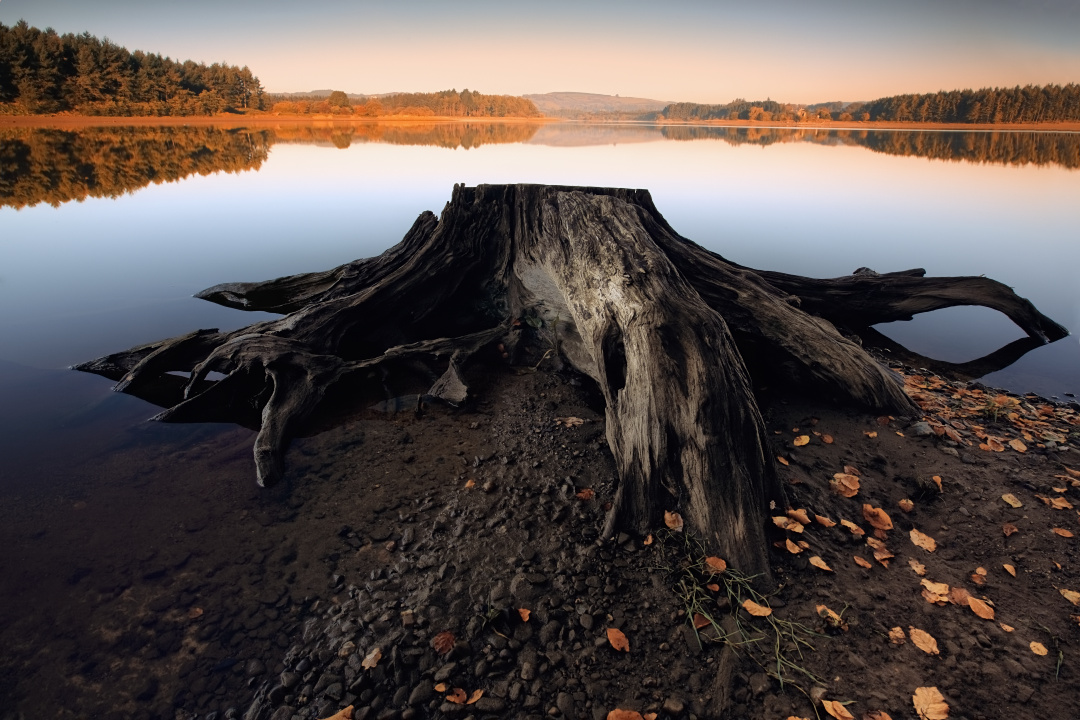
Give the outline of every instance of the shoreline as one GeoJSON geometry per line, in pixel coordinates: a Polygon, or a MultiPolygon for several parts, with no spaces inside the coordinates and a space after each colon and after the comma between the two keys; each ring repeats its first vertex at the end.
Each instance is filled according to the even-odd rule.
{"type": "Polygon", "coordinates": [[[745,120],[672,121],[668,120],[577,120],[561,118],[417,116],[403,115],[368,117],[322,115],[269,115],[161,116],[91,116],[57,114],[53,115],[0,115],[0,128],[67,128],[129,126],[159,127],[192,125],[201,126],[263,126],[308,124],[318,126],[385,124],[441,124],[456,123],[511,124],[547,124],[554,123],[600,125],[646,125],[666,127],[727,127],[742,128],[866,131],[873,130],[1039,132],[1080,132],[1080,122],[1047,123],[987,124],[857,121],[822,121],[795,123],[762,122],[745,120]]]}

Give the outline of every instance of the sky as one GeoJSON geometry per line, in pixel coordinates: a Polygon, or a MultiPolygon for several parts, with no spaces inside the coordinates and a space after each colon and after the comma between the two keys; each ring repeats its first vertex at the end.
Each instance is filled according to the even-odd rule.
{"type": "Polygon", "coordinates": [[[181,59],[249,66],[270,93],[330,89],[365,94],[469,88],[486,93],[513,94],[576,91],[676,101],[722,103],[738,98],[802,103],[867,100],[900,93],[1080,81],[1080,2],[1073,0],[763,0],[744,2],[684,0],[548,0],[544,3],[488,0],[370,2],[359,0],[0,0],[0,22],[10,26],[22,18],[35,27],[107,37],[118,45],[181,59]]]}

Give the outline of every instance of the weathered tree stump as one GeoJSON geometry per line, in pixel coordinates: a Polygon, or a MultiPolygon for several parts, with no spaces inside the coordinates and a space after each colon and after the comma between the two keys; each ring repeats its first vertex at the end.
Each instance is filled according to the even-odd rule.
{"type": "Polygon", "coordinates": [[[945,306],[976,304],[1002,310],[1040,344],[1068,333],[1002,284],[982,278],[924,278],[921,271],[818,280],[740,267],[676,234],[655,208],[646,190],[524,185],[457,187],[440,217],[423,212],[400,243],[376,258],[355,261],[334,269],[258,283],[230,283],[207,289],[197,296],[234,308],[285,314],[227,334],[208,329],[136,348],[77,366],[118,381],[117,388],[167,407],[156,419],[175,422],[232,421],[260,427],[254,450],[259,484],[270,485],[281,479],[288,443],[333,386],[379,366],[422,358],[439,360],[446,369],[429,393],[458,405],[468,396],[461,369],[470,356],[492,343],[511,343],[523,318],[555,328],[564,360],[595,381],[606,403],[607,439],[619,471],[619,486],[603,532],[620,529],[643,533],[660,525],[664,510],[678,510],[713,550],[747,573],[767,571],[764,517],[771,501],[783,502],[747,366],[756,376],[794,378],[878,411],[917,414],[897,377],[836,328],[852,331],[945,306]],[[210,371],[224,372],[224,380],[208,381],[210,371]],[[166,373],[188,372],[188,380],[166,373]]]}

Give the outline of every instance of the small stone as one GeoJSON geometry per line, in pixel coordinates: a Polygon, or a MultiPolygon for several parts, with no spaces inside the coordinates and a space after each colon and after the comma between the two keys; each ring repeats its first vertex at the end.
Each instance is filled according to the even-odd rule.
{"type": "Polygon", "coordinates": [[[266,670],[265,666],[262,661],[256,658],[253,658],[246,664],[245,669],[247,676],[254,677],[263,674],[266,670]]]}
{"type": "Polygon", "coordinates": [[[665,700],[663,704],[663,711],[669,715],[678,716],[684,711],[684,704],[682,700],[673,697],[665,700]]]}
{"type": "Polygon", "coordinates": [[[355,643],[351,641],[347,641],[341,645],[338,651],[338,657],[342,658],[346,658],[355,653],[356,647],[355,643]]]}
{"type": "Polygon", "coordinates": [[[557,697],[556,706],[565,718],[577,718],[574,699],[571,694],[564,692],[560,692],[557,697]]]}
{"type": "Polygon", "coordinates": [[[425,680],[423,680],[415,686],[408,697],[407,704],[411,706],[425,705],[435,698],[435,693],[431,684],[425,680]]]}
{"type": "Polygon", "coordinates": [[[917,437],[927,437],[933,435],[934,431],[928,423],[923,420],[912,425],[908,429],[909,433],[917,437]]]}
{"type": "Polygon", "coordinates": [[[433,679],[436,683],[445,681],[449,679],[457,668],[457,662],[451,662],[442,666],[435,674],[433,679]]]}
{"type": "Polygon", "coordinates": [[[340,700],[344,693],[344,689],[342,683],[338,682],[330,685],[322,692],[325,696],[334,700],[340,700]]]}
{"type": "Polygon", "coordinates": [[[489,696],[484,696],[475,702],[473,708],[478,712],[483,713],[502,713],[506,706],[505,701],[500,698],[489,696]]]}
{"type": "Polygon", "coordinates": [[[521,679],[528,682],[536,679],[537,675],[537,667],[535,663],[530,661],[526,661],[522,664],[521,671],[521,679]]]}

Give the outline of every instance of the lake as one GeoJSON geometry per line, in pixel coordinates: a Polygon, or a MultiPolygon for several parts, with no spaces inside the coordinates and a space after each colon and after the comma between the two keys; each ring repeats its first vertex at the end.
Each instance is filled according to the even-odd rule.
{"type": "MultiPolygon", "coordinates": [[[[65,369],[72,364],[199,328],[235,329],[259,318],[194,299],[192,294],[211,285],[319,270],[381,252],[400,240],[420,211],[442,209],[455,183],[540,183],[648,188],[667,221],[681,234],[743,265],[821,277],[844,276],[863,266],[882,272],[924,267],[930,275],[985,275],[1004,282],[1070,330],[1080,327],[1080,249],[1075,204],[1080,194],[1080,135],[1064,133],[807,130],[628,125],[438,123],[327,125],[240,128],[178,127],[0,130],[0,513],[0,627],[7,658],[0,660],[0,709],[41,707],[88,701],[58,677],[99,675],[109,656],[111,679],[125,696],[168,701],[146,684],[143,663],[177,652],[179,640],[131,609],[191,598],[229,608],[234,592],[257,602],[264,558],[305,531],[300,567],[288,580],[298,598],[325,585],[325,567],[302,556],[334,536],[333,516],[314,508],[303,529],[287,525],[291,515],[279,496],[254,487],[250,430],[221,425],[166,425],[145,422],[157,409],[135,398],[110,392],[110,381],[65,369]],[[89,636],[106,649],[88,650],[89,636]]],[[[952,363],[977,359],[1023,336],[1007,319],[987,309],[957,308],[878,328],[917,353],[952,363]]],[[[1067,400],[1080,389],[1080,349],[1073,335],[986,376],[984,383],[1067,400]]],[[[294,444],[306,463],[320,456],[318,438],[294,444]]],[[[222,657],[240,652],[212,634],[222,657]]]]}

